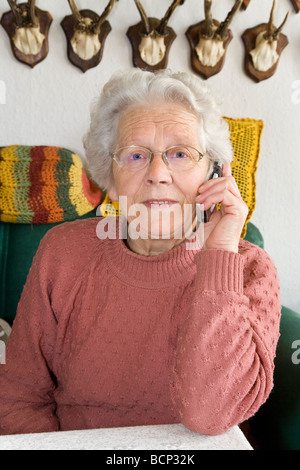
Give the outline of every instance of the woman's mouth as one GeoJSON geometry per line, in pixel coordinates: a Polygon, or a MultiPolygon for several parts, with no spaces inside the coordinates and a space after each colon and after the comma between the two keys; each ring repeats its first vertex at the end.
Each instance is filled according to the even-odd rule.
{"type": "Polygon", "coordinates": [[[143,204],[148,207],[151,207],[151,209],[160,209],[169,208],[173,205],[178,203],[177,201],[168,199],[150,199],[142,202],[144,203],[143,204]]]}

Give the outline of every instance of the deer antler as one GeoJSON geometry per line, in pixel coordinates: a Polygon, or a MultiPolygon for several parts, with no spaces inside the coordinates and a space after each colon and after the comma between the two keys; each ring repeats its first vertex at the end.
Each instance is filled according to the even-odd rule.
{"type": "Polygon", "coordinates": [[[272,7],[268,24],[267,30],[264,36],[264,38],[272,41],[276,41],[286,22],[288,18],[289,14],[289,12],[288,11],[283,21],[280,26],[276,29],[274,25],[274,13],[276,2],[276,0],[273,0],[273,4],[272,7]]]}
{"type": "Polygon", "coordinates": [[[226,38],[229,26],[238,10],[239,10],[244,0],[236,0],[234,5],[223,22],[217,27],[219,28],[214,27],[212,15],[211,10],[212,4],[212,0],[205,0],[204,4],[205,16],[205,29],[203,33],[202,32],[202,37],[206,39],[216,39],[224,41],[226,38]]]}
{"type": "Polygon", "coordinates": [[[100,31],[102,25],[106,19],[114,5],[115,0],[110,0],[108,4],[103,12],[97,21],[88,20],[82,16],[79,10],[76,5],[74,0],[68,0],[71,9],[76,22],[76,26],[78,30],[82,30],[89,34],[94,34],[99,35],[100,31]]]}
{"type": "Polygon", "coordinates": [[[70,6],[71,10],[73,14],[73,15],[78,23],[82,20],[82,17],[76,5],[74,0],[68,0],[68,2],[70,6]]]}
{"type": "Polygon", "coordinates": [[[144,9],[139,0],[134,0],[141,17],[144,28],[144,34],[149,35],[151,32],[150,24],[146,13],[144,9]]]}
{"type": "Polygon", "coordinates": [[[17,0],[7,0],[12,11],[13,12],[16,24],[16,27],[19,28],[26,26],[37,26],[38,22],[37,18],[35,14],[35,0],[29,0],[26,6],[27,8],[27,14],[23,16],[23,12],[22,10],[17,4],[17,0]]]}
{"type": "Polygon", "coordinates": [[[177,6],[182,5],[184,4],[185,0],[174,0],[173,2],[168,9],[165,15],[161,20],[160,24],[158,28],[158,33],[161,35],[165,35],[166,33],[166,27],[169,20],[174,11],[177,7],[177,6]]]}
{"type": "Polygon", "coordinates": [[[28,5],[29,16],[31,23],[35,26],[37,26],[38,22],[35,12],[35,0],[29,0],[29,7],[28,5]]]}
{"type": "Polygon", "coordinates": [[[21,27],[23,23],[21,10],[20,9],[16,4],[16,0],[8,0],[9,5],[14,15],[17,27],[21,27]]]}
{"type": "Polygon", "coordinates": [[[243,2],[243,0],[236,0],[234,5],[223,22],[220,25],[215,32],[215,36],[218,37],[223,40],[226,38],[227,33],[229,26],[233,19],[235,15],[239,10],[243,2]]]}
{"type": "Polygon", "coordinates": [[[211,11],[212,1],[213,0],[205,0],[204,6],[205,12],[205,31],[203,34],[204,37],[208,39],[211,39],[213,36],[213,20],[211,11]]]}
{"type": "Polygon", "coordinates": [[[95,22],[95,27],[94,32],[97,34],[99,34],[102,25],[108,16],[113,7],[115,3],[115,0],[110,0],[102,14],[100,16],[99,20],[95,22]]]}
{"type": "Polygon", "coordinates": [[[281,25],[277,28],[273,34],[273,39],[276,41],[284,26],[287,21],[290,12],[287,12],[287,13],[281,25]]]}
{"type": "Polygon", "coordinates": [[[276,1],[274,0],[273,3],[272,8],[270,14],[269,20],[266,33],[265,36],[266,40],[268,38],[271,38],[274,31],[274,27],[273,23],[274,19],[274,13],[276,1]]]}
{"type": "MultiPolygon", "coordinates": [[[[177,6],[182,5],[184,4],[185,0],[173,0],[165,15],[161,20],[156,30],[157,32],[160,36],[164,36],[166,33],[166,27],[169,20],[172,14],[177,7],[177,6]]],[[[140,1],[141,0],[134,0],[140,14],[144,28],[144,34],[147,35],[151,34],[152,31],[149,20],[145,11],[140,1]]]]}

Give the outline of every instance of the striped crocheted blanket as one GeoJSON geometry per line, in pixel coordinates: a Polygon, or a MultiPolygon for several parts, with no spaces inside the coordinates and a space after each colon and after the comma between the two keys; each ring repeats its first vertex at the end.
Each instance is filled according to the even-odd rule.
{"type": "Polygon", "coordinates": [[[88,179],[79,156],[68,149],[50,146],[26,146],[14,145],[12,146],[0,147],[0,220],[4,222],[37,224],[52,223],[75,219],[87,213],[100,204],[103,193],[88,179]]]}

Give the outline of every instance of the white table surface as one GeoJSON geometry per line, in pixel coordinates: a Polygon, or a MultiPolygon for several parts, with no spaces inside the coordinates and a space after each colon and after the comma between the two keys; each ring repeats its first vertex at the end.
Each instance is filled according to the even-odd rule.
{"type": "Polygon", "coordinates": [[[0,450],[155,450],[252,450],[251,446],[240,429],[236,426],[232,428],[227,432],[221,435],[215,436],[207,436],[192,432],[186,428],[181,424],[173,425],[159,425],[98,429],[94,430],[64,431],[47,433],[0,436],[0,450]]]}

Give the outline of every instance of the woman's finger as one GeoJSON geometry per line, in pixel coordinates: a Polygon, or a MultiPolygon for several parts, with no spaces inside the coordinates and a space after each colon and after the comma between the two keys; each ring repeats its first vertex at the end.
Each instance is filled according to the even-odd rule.
{"type": "Polygon", "coordinates": [[[223,191],[227,190],[233,193],[237,198],[241,198],[240,192],[238,187],[233,177],[229,176],[230,177],[222,177],[209,181],[202,185],[199,189],[200,195],[196,197],[196,202],[202,202],[205,198],[214,193],[223,191]]]}
{"type": "Polygon", "coordinates": [[[222,176],[231,176],[232,172],[231,174],[231,166],[229,162],[227,162],[223,164],[222,169],[222,176]]]}
{"type": "Polygon", "coordinates": [[[222,210],[226,213],[230,213],[233,215],[237,215],[244,212],[244,202],[240,199],[235,196],[232,192],[228,191],[223,191],[219,192],[215,192],[209,195],[205,200],[200,200],[204,210],[208,210],[212,205],[221,203],[222,210]]]}

